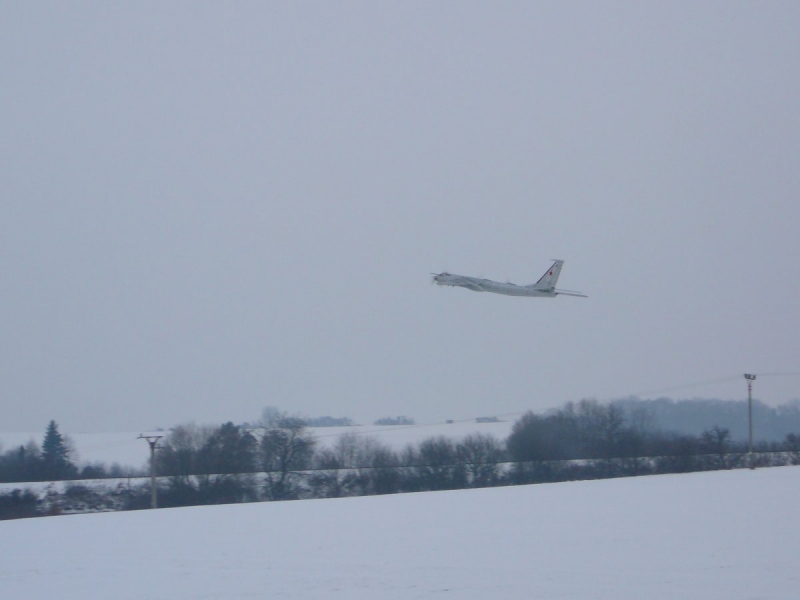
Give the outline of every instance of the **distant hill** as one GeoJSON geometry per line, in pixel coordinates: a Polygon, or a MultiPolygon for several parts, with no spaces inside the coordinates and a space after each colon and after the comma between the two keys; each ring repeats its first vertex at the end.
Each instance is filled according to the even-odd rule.
{"type": "MultiPolygon", "coordinates": [[[[695,435],[715,426],[729,429],[734,440],[741,441],[748,439],[748,408],[746,400],[736,401],[713,399],[699,399],[675,400],[664,398],[645,400],[633,397],[612,402],[624,410],[628,421],[645,430],[672,432],[695,435]]],[[[782,441],[788,433],[800,433],[800,400],[796,399],[776,407],[771,407],[757,400],[753,400],[753,435],[755,441],[782,441]]]]}

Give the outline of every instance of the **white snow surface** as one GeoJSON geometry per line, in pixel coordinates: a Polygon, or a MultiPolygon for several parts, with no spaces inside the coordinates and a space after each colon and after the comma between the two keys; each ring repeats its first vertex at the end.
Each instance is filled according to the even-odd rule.
{"type": "Polygon", "coordinates": [[[0,522],[3,556],[0,566],[0,589],[4,598],[58,598],[65,600],[92,598],[169,599],[305,598],[403,599],[448,597],[463,599],[697,599],[710,600],[797,599],[800,595],[800,572],[797,554],[800,523],[793,501],[800,486],[800,466],[730,471],[330,500],[315,500],[93,514],[0,522]]]}

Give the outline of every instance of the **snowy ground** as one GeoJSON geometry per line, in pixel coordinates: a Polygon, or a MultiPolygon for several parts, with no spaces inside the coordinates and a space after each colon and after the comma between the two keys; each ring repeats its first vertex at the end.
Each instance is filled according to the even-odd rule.
{"type": "MultiPolygon", "coordinates": [[[[490,434],[502,441],[510,434],[513,423],[509,421],[493,423],[477,423],[473,420],[464,422],[427,424],[408,426],[365,426],[309,428],[321,446],[332,446],[341,434],[348,433],[373,437],[399,451],[408,443],[416,443],[428,437],[442,435],[458,440],[469,434],[478,432],[490,434]]],[[[71,440],[77,455],[77,464],[100,463],[110,466],[115,463],[125,467],[146,468],[150,450],[145,440],[137,439],[141,433],[147,436],[148,432],[96,433],[76,433],[64,432],[71,440]]],[[[6,450],[23,445],[32,440],[41,445],[44,434],[20,433],[0,433],[0,449],[6,450]]],[[[159,432],[155,435],[164,435],[169,432],[159,432]]]]}
{"type": "Polygon", "coordinates": [[[654,599],[753,600],[790,600],[800,596],[800,571],[796,552],[800,522],[792,500],[800,487],[800,467],[771,468],[431,493],[94,514],[0,522],[4,550],[0,570],[0,589],[6,598],[125,598],[138,599],[327,598],[400,599],[446,597],[465,599],[508,598],[654,599]]]}

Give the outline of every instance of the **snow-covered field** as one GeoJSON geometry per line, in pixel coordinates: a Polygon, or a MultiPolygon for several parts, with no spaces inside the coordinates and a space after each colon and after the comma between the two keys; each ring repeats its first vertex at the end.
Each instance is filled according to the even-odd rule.
{"type": "MultiPolygon", "coordinates": [[[[509,435],[513,422],[507,421],[492,423],[477,423],[472,420],[447,424],[447,423],[424,424],[408,426],[366,426],[309,428],[321,446],[331,446],[342,434],[347,433],[375,437],[398,451],[409,443],[416,443],[428,437],[443,435],[457,440],[476,432],[491,434],[502,441],[509,435]]],[[[115,463],[125,467],[146,468],[150,450],[145,440],[136,438],[142,433],[147,436],[148,432],[99,433],[78,433],[62,432],[68,436],[77,454],[77,462],[81,465],[89,463],[103,463],[109,466],[115,463]]],[[[44,433],[0,433],[0,449],[6,450],[23,445],[32,440],[41,445],[44,433]]],[[[169,432],[157,432],[162,435],[169,432]]]]}
{"type": "Polygon", "coordinates": [[[800,598],[800,571],[797,553],[800,523],[793,501],[800,486],[800,466],[743,470],[417,494],[92,514],[0,522],[3,556],[0,566],[0,589],[4,598],[123,598],[138,599],[329,598],[398,599],[449,597],[463,599],[522,598],[755,600],[786,600],[800,598]]]}

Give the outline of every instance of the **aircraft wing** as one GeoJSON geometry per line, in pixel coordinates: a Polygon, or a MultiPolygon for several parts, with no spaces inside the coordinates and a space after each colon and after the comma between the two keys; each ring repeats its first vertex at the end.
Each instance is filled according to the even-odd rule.
{"type": "Polygon", "coordinates": [[[464,287],[471,290],[480,292],[485,291],[483,288],[470,278],[466,277],[459,277],[456,279],[454,279],[450,285],[464,287]]]}

